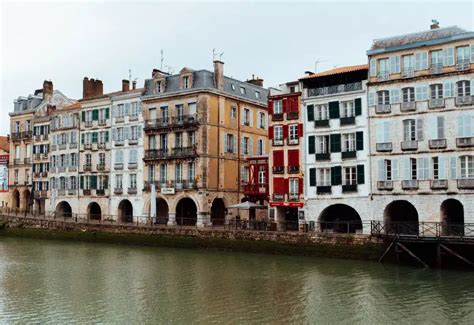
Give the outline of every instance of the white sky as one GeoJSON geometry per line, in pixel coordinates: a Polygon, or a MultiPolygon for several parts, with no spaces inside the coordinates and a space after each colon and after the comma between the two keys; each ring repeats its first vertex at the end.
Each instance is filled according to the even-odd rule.
{"type": "Polygon", "coordinates": [[[212,69],[212,49],[223,52],[224,74],[244,81],[253,74],[263,78],[266,86],[272,86],[301,77],[306,69],[314,72],[314,62],[319,59],[318,71],[340,66],[366,63],[365,51],[370,47],[372,39],[429,29],[430,19],[438,19],[441,26],[456,25],[474,31],[474,2],[437,2],[433,1],[413,2],[271,2],[267,1],[251,2],[110,2],[8,2],[1,3],[1,34],[0,134],[9,133],[8,112],[13,111],[13,100],[21,95],[27,95],[42,87],[43,79],[52,79],[55,89],[76,100],[82,96],[82,80],[85,76],[102,79],[105,92],[120,90],[122,78],[128,78],[128,69],[138,80],[138,86],[143,86],[144,79],[150,77],[152,69],[160,67],[160,50],[164,49],[164,66],[172,67],[176,73],[185,66],[195,69],[212,69]]]}

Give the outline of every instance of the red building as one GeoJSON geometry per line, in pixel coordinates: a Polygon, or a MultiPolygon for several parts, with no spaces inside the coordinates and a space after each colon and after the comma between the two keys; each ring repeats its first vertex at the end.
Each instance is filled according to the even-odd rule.
{"type": "Polygon", "coordinates": [[[268,157],[264,156],[259,156],[255,157],[248,157],[248,172],[247,181],[244,185],[244,193],[247,199],[252,202],[258,203],[263,205],[269,198],[269,184],[268,180],[269,175],[268,170],[268,157]]]}
{"type": "Polygon", "coordinates": [[[284,227],[289,230],[298,230],[298,219],[299,214],[298,210],[304,206],[303,159],[304,150],[301,150],[302,139],[303,135],[303,128],[301,112],[301,94],[298,90],[298,84],[294,82],[283,85],[281,91],[275,90],[269,97],[268,105],[269,113],[269,138],[270,144],[269,148],[270,184],[269,190],[270,198],[270,211],[269,209],[270,218],[274,220],[279,224],[280,228],[284,227]]]}

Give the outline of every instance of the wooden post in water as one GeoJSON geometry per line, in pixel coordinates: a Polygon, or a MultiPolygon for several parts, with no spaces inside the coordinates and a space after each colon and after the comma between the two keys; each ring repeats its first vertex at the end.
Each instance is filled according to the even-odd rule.
{"type": "Polygon", "coordinates": [[[442,263],[441,248],[441,244],[438,242],[436,245],[436,267],[440,268],[442,267],[442,263]]]}

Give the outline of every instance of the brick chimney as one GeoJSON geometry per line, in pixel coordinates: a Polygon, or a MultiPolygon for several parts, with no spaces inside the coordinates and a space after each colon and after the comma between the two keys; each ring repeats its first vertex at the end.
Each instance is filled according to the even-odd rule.
{"type": "Polygon", "coordinates": [[[252,79],[248,79],[246,82],[250,84],[252,84],[258,86],[263,87],[263,81],[265,81],[257,76],[256,79],[254,75],[252,75],[252,79]]]}
{"type": "Polygon", "coordinates": [[[86,76],[83,80],[83,99],[87,99],[95,97],[98,97],[103,95],[103,85],[101,80],[89,79],[86,76]]]}
{"type": "Polygon", "coordinates": [[[217,89],[222,90],[224,89],[224,74],[223,70],[224,62],[218,60],[214,60],[214,85],[217,89]]]}
{"type": "Polygon", "coordinates": [[[125,79],[123,79],[122,82],[122,92],[128,92],[130,89],[130,85],[129,80],[125,79]]]}
{"type": "Polygon", "coordinates": [[[43,91],[42,89],[43,96],[43,100],[48,101],[48,102],[51,101],[53,93],[53,85],[52,81],[50,81],[44,80],[43,85],[43,91]]]}
{"type": "Polygon", "coordinates": [[[103,84],[101,80],[97,79],[96,79],[94,83],[94,97],[98,97],[103,95],[103,84]]]}
{"type": "Polygon", "coordinates": [[[84,77],[83,82],[83,99],[86,99],[91,97],[92,93],[91,84],[88,78],[89,77],[84,77]]]}
{"type": "Polygon", "coordinates": [[[136,88],[137,81],[135,79],[132,83],[132,89],[135,90],[136,88]]]}

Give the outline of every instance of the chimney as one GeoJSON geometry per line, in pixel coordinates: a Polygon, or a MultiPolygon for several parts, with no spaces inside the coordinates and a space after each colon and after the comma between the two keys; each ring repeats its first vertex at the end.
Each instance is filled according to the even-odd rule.
{"type": "Polygon", "coordinates": [[[246,81],[247,83],[262,87],[263,87],[263,81],[265,81],[257,76],[256,79],[254,75],[252,75],[252,79],[249,80],[249,79],[246,81]]]}
{"type": "Polygon", "coordinates": [[[431,20],[432,24],[430,25],[430,29],[432,30],[436,29],[439,29],[439,22],[435,19],[433,19],[431,20]]]}
{"type": "Polygon", "coordinates": [[[87,99],[87,98],[91,97],[92,93],[91,81],[89,81],[88,77],[84,77],[83,82],[83,99],[87,99]]]}
{"type": "Polygon", "coordinates": [[[101,80],[97,79],[94,82],[94,87],[93,85],[94,92],[93,96],[96,97],[102,96],[103,94],[103,84],[101,80]]]}
{"type": "Polygon", "coordinates": [[[129,80],[125,79],[123,79],[122,82],[122,92],[127,92],[131,89],[130,88],[129,80]]]}
{"type": "Polygon", "coordinates": [[[135,79],[132,83],[132,89],[135,90],[136,88],[137,81],[135,79]]]}
{"type": "Polygon", "coordinates": [[[102,81],[98,79],[96,80],[92,78],[93,79],[88,79],[86,76],[83,80],[83,99],[88,99],[94,97],[102,96],[103,94],[103,86],[102,81]]]}
{"type": "Polygon", "coordinates": [[[53,93],[53,85],[52,81],[50,81],[44,80],[43,85],[43,100],[47,101],[51,101],[53,93]]]}
{"type": "Polygon", "coordinates": [[[224,89],[224,79],[223,68],[224,64],[223,62],[218,60],[214,60],[214,85],[217,89],[222,90],[224,89]]]}

